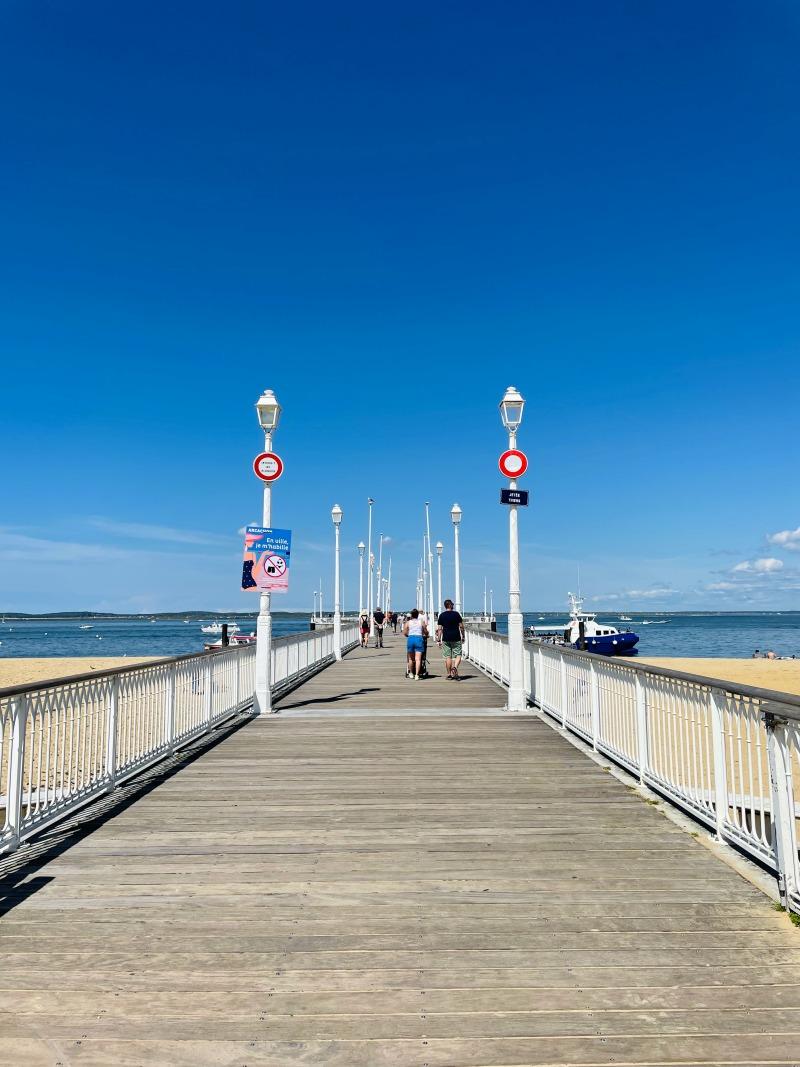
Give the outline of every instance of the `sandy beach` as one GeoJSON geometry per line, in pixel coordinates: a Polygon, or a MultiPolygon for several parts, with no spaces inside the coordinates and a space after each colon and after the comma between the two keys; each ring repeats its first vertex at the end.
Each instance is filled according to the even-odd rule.
{"type": "Polygon", "coordinates": [[[84,657],[80,658],[60,657],[48,657],[46,658],[0,658],[0,688],[75,675],[146,662],[156,657],[84,657]]]}
{"type": "Polygon", "coordinates": [[[636,656],[636,663],[650,663],[664,668],[678,670],[707,677],[716,678],[729,682],[739,683],[796,695],[800,695],[800,660],[776,660],[721,658],[665,658],[636,656]]]}

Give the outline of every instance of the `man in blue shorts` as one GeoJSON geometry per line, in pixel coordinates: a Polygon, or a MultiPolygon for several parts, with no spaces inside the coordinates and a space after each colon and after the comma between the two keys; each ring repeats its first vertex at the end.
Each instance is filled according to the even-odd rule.
{"type": "Polygon", "coordinates": [[[459,612],[454,610],[452,600],[448,599],[443,602],[445,610],[439,614],[437,622],[437,640],[440,641],[448,679],[459,680],[458,668],[462,657],[462,643],[464,639],[464,628],[463,619],[459,612]]]}

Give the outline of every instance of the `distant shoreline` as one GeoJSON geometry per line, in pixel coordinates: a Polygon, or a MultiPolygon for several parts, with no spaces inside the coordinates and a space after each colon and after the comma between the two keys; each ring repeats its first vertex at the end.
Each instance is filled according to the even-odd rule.
{"type": "MultiPolygon", "coordinates": [[[[6,622],[18,621],[101,620],[139,620],[182,621],[186,619],[194,621],[258,618],[258,611],[224,611],[191,609],[184,611],[136,613],[122,613],[79,611],[36,613],[0,611],[0,618],[6,622]]],[[[616,610],[599,608],[593,610],[598,615],[619,616],[623,614],[631,616],[631,621],[639,621],[648,616],[675,617],[705,617],[800,616],[800,609],[776,609],[719,611],[714,609],[683,611],[663,611],[626,609],[616,610]]],[[[566,617],[567,611],[559,609],[547,611],[533,609],[524,611],[525,615],[566,617]]],[[[310,617],[311,610],[272,610],[272,616],[287,616],[310,617]]],[[[347,608],[344,613],[350,615],[357,615],[357,608],[347,608]]],[[[496,611],[496,617],[506,617],[507,611],[496,611]]],[[[326,611],[325,616],[331,615],[331,611],[326,611]]]]}

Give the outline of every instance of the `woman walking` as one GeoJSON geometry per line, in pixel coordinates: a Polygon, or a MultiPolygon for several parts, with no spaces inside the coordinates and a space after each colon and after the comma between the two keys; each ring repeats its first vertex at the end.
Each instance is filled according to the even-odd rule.
{"type": "Polygon", "coordinates": [[[361,647],[368,647],[369,629],[370,629],[369,618],[365,612],[361,614],[360,621],[360,625],[361,647]]]}
{"type": "Polygon", "coordinates": [[[403,632],[407,639],[407,666],[406,677],[419,681],[424,645],[424,640],[428,635],[427,628],[419,617],[419,610],[415,608],[410,613],[403,627],[403,632]]]}

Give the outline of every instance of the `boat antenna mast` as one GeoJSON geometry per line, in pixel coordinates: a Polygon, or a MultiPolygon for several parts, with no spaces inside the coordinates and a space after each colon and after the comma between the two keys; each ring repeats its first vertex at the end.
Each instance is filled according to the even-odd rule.
{"type": "Polygon", "coordinates": [[[571,614],[576,615],[582,612],[583,598],[580,593],[576,594],[568,591],[568,597],[571,614]]]}

